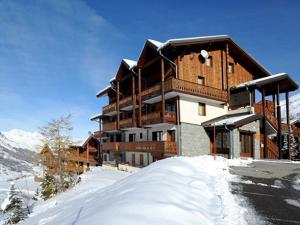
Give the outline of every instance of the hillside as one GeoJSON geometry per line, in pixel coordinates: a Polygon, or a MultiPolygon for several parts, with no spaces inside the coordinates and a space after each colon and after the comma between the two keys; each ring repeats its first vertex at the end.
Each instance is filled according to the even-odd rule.
{"type": "MultiPolygon", "coordinates": [[[[290,116],[291,120],[296,119],[300,119],[300,93],[297,93],[289,98],[290,108],[290,116]]],[[[281,104],[282,110],[282,115],[285,120],[286,118],[286,106],[285,101],[282,101],[282,106],[281,104]]]]}
{"type": "Polygon", "coordinates": [[[136,225],[192,225],[229,224],[233,225],[254,224],[260,223],[242,199],[237,199],[231,192],[230,182],[239,178],[230,174],[228,164],[232,161],[219,157],[215,162],[211,156],[193,157],[195,158],[181,157],[168,158],[154,163],[133,174],[117,171],[108,171],[99,167],[81,176],[82,180],[76,187],[47,201],[38,203],[29,218],[22,222],[23,225],[39,224],[48,225],[57,224],[96,225],[100,224],[111,225],[121,224],[136,225]]]}

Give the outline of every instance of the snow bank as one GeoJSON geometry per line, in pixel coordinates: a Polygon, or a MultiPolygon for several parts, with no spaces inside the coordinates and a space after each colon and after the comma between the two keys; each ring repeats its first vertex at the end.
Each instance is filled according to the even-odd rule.
{"type": "Polygon", "coordinates": [[[74,224],[78,225],[82,224],[98,224],[113,225],[117,224],[140,225],[170,224],[174,225],[225,224],[246,224],[245,215],[249,211],[239,204],[231,192],[229,182],[237,178],[229,173],[229,160],[218,157],[215,162],[211,156],[193,157],[176,157],[159,161],[130,175],[124,172],[116,171],[106,171],[100,168],[87,173],[82,176],[82,182],[77,186],[68,192],[61,194],[50,200],[37,205],[31,217],[20,224],[74,224]]]}
{"type": "Polygon", "coordinates": [[[300,191],[300,179],[296,179],[298,180],[295,180],[293,185],[292,186],[295,190],[300,191]]]}

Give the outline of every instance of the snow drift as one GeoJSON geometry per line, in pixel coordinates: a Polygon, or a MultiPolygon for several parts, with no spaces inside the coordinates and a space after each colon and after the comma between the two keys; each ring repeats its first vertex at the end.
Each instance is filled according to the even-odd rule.
{"type": "Polygon", "coordinates": [[[170,158],[156,162],[145,168],[133,174],[117,171],[108,171],[101,168],[96,168],[82,176],[82,182],[71,190],[45,202],[41,202],[35,207],[31,217],[20,224],[71,224],[82,225],[87,224],[91,225],[96,224],[114,225],[118,224],[139,225],[170,224],[174,225],[179,224],[185,225],[202,224],[208,225],[213,224],[247,224],[245,217],[246,209],[239,204],[231,192],[229,182],[237,178],[229,173],[228,160],[219,157],[215,162],[211,156],[193,157],[195,158],[181,157],[170,158]]]}

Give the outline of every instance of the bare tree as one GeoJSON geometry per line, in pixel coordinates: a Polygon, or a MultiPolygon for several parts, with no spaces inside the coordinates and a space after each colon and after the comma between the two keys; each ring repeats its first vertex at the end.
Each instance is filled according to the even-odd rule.
{"type": "Polygon", "coordinates": [[[60,183],[63,184],[63,178],[62,161],[62,157],[64,153],[64,150],[68,149],[73,143],[71,137],[71,132],[73,129],[71,121],[72,115],[70,114],[66,116],[62,116],[56,119],[53,119],[50,121],[44,126],[39,128],[40,132],[43,137],[42,142],[50,147],[55,155],[57,156],[58,162],[58,171],[60,178],[60,183]]]}

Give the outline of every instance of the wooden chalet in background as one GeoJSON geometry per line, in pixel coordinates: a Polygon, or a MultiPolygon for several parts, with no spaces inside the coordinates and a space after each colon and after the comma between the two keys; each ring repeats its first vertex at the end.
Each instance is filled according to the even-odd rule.
{"type": "Polygon", "coordinates": [[[283,134],[290,135],[289,106],[289,92],[297,90],[298,86],[286,73],[273,75],[233,40],[230,36],[225,35],[176,39],[172,39],[163,43],[148,39],[145,44],[137,61],[123,59],[115,75],[110,81],[109,86],[98,92],[97,97],[108,96],[108,105],[104,106],[101,113],[90,118],[99,122],[99,132],[103,133],[100,139],[100,155],[104,163],[118,164],[122,163],[137,166],[144,166],[156,160],[175,155],[184,155],[191,156],[205,154],[212,154],[215,148],[218,153],[230,158],[244,157],[282,159],[289,158],[289,151],[281,152],[283,134]],[[286,98],[287,124],[282,124],[280,97],[283,93],[286,98]]]}
{"type": "Polygon", "coordinates": [[[82,145],[78,146],[72,146],[68,149],[63,150],[60,154],[61,164],[61,169],[60,167],[57,154],[56,156],[52,151],[46,144],[40,153],[40,162],[47,170],[49,174],[54,175],[58,173],[60,169],[64,172],[68,172],[73,173],[80,174],[87,171],[92,166],[98,166],[100,159],[99,160],[100,154],[99,149],[100,147],[98,139],[99,136],[99,132],[95,132],[94,134],[90,135],[86,141],[82,145]]]}

